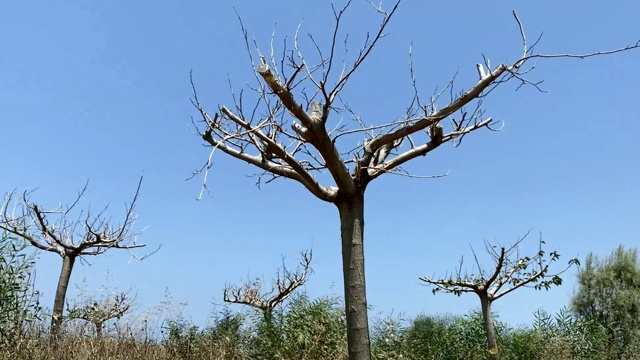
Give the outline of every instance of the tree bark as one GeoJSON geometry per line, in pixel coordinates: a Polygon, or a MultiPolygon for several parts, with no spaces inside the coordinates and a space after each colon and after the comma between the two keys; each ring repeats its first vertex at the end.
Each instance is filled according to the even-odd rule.
{"type": "Polygon", "coordinates": [[[96,338],[101,339],[103,334],[104,322],[100,321],[96,321],[94,324],[96,328],[96,338]]]}
{"type": "Polygon", "coordinates": [[[481,304],[481,308],[483,316],[483,320],[485,333],[487,340],[487,344],[490,356],[489,355],[489,359],[494,360],[498,360],[498,350],[494,326],[492,318],[491,309],[491,301],[488,296],[485,294],[480,296],[481,304]]]}
{"type": "Polygon", "coordinates": [[[344,285],[348,348],[350,360],[371,360],[367,307],[363,243],[364,227],[364,193],[360,190],[357,194],[341,198],[337,203],[340,216],[342,248],[344,285]]]}
{"type": "Polygon", "coordinates": [[[51,326],[51,337],[52,341],[56,342],[60,334],[60,330],[63,320],[63,315],[65,299],[70,278],[76,258],[76,255],[66,254],[63,258],[63,262],[59,279],[55,296],[51,326]]]}

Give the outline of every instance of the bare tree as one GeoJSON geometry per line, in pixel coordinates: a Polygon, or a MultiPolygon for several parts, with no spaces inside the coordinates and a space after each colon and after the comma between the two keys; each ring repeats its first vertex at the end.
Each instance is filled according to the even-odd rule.
{"type": "Polygon", "coordinates": [[[101,338],[103,334],[104,324],[111,319],[119,319],[132,309],[136,297],[131,297],[129,292],[120,292],[105,297],[102,299],[95,299],[91,297],[87,297],[82,303],[76,303],[71,306],[67,304],[67,319],[80,319],[92,323],[95,327],[97,338],[101,338]]]}
{"type": "Polygon", "coordinates": [[[301,254],[301,260],[298,268],[294,270],[288,270],[283,257],[282,262],[282,266],[278,269],[278,273],[269,290],[265,291],[262,284],[262,279],[258,278],[252,281],[248,281],[240,286],[229,286],[225,287],[223,295],[223,300],[228,303],[242,304],[253,308],[262,313],[263,319],[263,325],[258,328],[259,333],[262,337],[270,345],[260,350],[264,353],[261,355],[268,359],[274,358],[280,358],[279,350],[281,347],[283,339],[281,331],[277,328],[273,313],[276,307],[281,304],[301,286],[305,284],[309,276],[313,271],[311,267],[312,255],[312,251],[303,251],[301,254]]]}
{"type": "Polygon", "coordinates": [[[312,251],[303,251],[301,255],[300,267],[294,271],[287,269],[286,265],[283,258],[282,267],[278,270],[278,274],[270,290],[265,292],[262,290],[262,280],[258,278],[254,281],[245,283],[240,286],[228,286],[224,289],[223,298],[224,302],[247,305],[254,308],[262,312],[264,318],[268,323],[272,321],[272,316],[274,308],[283,302],[298,288],[306,282],[309,274],[313,271],[311,267],[312,255],[312,251]]]}
{"type": "Polygon", "coordinates": [[[489,273],[481,265],[472,247],[477,273],[469,273],[463,269],[463,257],[460,261],[458,269],[452,274],[442,279],[437,280],[427,277],[421,277],[420,280],[434,286],[433,293],[441,291],[459,296],[463,293],[475,293],[480,298],[484,327],[490,359],[498,359],[498,350],[496,336],[491,311],[491,306],[494,301],[520,288],[526,287],[538,290],[543,289],[547,290],[554,285],[558,286],[562,284],[562,279],[560,275],[573,265],[579,265],[579,259],[571,259],[563,270],[555,274],[549,274],[549,265],[560,259],[560,254],[554,251],[547,254],[542,248],[545,243],[540,235],[538,252],[532,257],[520,255],[519,248],[530,232],[528,232],[511,246],[507,248],[501,245],[493,246],[485,241],[485,248],[494,262],[494,269],[489,273]]]}
{"type": "Polygon", "coordinates": [[[136,242],[138,232],[133,232],[132,228],[137,216],[135,209],[139,194],[142,181],[141,177],[132,201],[125,207],[125,217],[121,224],[114,226],[105,215],[106,207],[95,216],[89,211],[81,210],[79,214],[75,219],[71,219],[71,213],[76,207],[87,190],[87,184],[83,187],[72,204],[65,206],[61,205],[51,210],[47,210],[29,199],[32,192],[24,192],[21,197],[17,197],[15,191],[8,193],[0,211],[0,228],[24,239],[37,249],[59,255],[63,259],[55,297],[52,315],[51,328],[52,342],[58,338],[63,318],[64,305],[69,282],[74,265],[77,259],[82,259],[86,256],[94,256],[102,254],[111,249],[118,249],[129,250],[146,246],[136,242]]]}
{"type": "Polygon", "coordinates": [[[310,44],[320,61],[313,64],[303,51],[297,30],[291,45],[285,38],[282,56],[276,59],[273,35],[269,54],[263,54],[239,20],[257,83],[251,88],[256,96],[255,104],[242,93],[237,94],[231,89],[234,107],[220,106],[210,115],[199,100],[192,76],[193,102],[201,117],[200,125],[196,124],[197,134],[212,148],[208,159],[194,175],[203,174],[204,183],[200,197],[207,189],[206,184],[214,153],[218,150],[261,169],[257,185],[283,177],[297,181],[320,200],[334,204],[339,211],[342,249],[345,301],[350,359],[370,359],[370,348],[365,281],[364,250],[364,193],[369,183],[384,174],[394,174],[412,177],[422,177],[403,170],[402,166],[413,159],[424,156],[447,142],[459,146],[466,135],[480,129],[494,129],[495,121],[482,109],[482,100],[498,86],[511,80],[538,88],[539,83],[528,80],[526,76],[534,67],[524,68],[531,60],[555,58],[583,58],[620,52],[640,47],[640,42],[620,49],[577,55],[568,54],[548,55],[534,53],[536,43],[529,45],[519,18],[514,14],[522,39],[522,54],[514,63],[502,63],[492,67],[488,58],[476,65],[479,78],[464,91],[454,91],[456,76],[442,89],[424,101],[417,88],[411,61],[409,67],[414,93],[403,117],[378,124],[365,124],[341,96],[342,91],[382,38],[401,1],[397,0],[390,11],[374,6],[382,21],[375,32],[367,34],[364,43],[351,59],[347,60],[347,35],[342,43],[341,24],[351,1],[339,10],[333,7],[334,23],[330,46],[323,50],[313,36],[309,34],[310,44]],[[330,120],[330,114],[346,113],[353,117],[351,124],[330,120]],[[332,184],[322,185],[315,175],[327,173],[331,176],[332,184]],[[257,58],[253,56],[252,46],[256,48],[257,58]],[[344,51],[341,65],[338,54],[344,51]],[[347,138],[354,141],[345,145],[347,138]]]}

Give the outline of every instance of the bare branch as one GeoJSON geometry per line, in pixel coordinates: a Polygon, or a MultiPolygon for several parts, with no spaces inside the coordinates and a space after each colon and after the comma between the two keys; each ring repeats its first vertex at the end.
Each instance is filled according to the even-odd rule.
{"type": "Polygon", "coordinates": [[[384,35],[384,31],[392,17],[402,1],[398,0],[390,12],[385,12],[379,9],[378,12],[385,15],[377,33],[371,42],[368,41],[368,37],[357,58],[351,68],[346,74],[342,75],[334,87],[329,93],[328,98],[331,103],[335,97],[345,86],[349,79],[369,55],[377,43],[384,35]]]}
{"type": "MultiPolygon", "coordinates": [[[[368,163],[375,152],[385,145],[412,134],[431,126],[435,126],[439,122],[454,113],[473,100],[479,97],[482,92],[506,71],[508,67],[504,65],[500,65],[497,69],[491,72],[483,79],[482,79],[474,86],[452,102],[443,108],[419,120],[405,126],[397,130],[375,138],[364,147],[365,154],[360,163],[368,163]]],[[[447,138],[450,140],[462,134],[458,134],[447,138]]],[[[468,129],[467,132],[473,131],[479,127],[468,129]]]]}
{"type": "Polygon", "coordinates": [[[322,156],[338,187],[349,193],[354,192],[355,186],[347,169],[343,164],[337,149],[326,131],[324,119],[326,119],[318,102],[311,102],[312,113],[308,114],[294,98],[290,91],[277,79],[275,78],[268,65],[262,63],[258,68],[258,72],[264,79],[266,83],[270,88],[279,98],[287,109],[301,122],[301,124],[291,123],[294,130],[306,141],[310,142],[318,151],[322,156]]]}
{"type": "Polygon", "coordinates": [[[110,248],[129,249],[144,247],[145,245],[136,243],[135,238],[140,232],[130,232],[136,218],[135,208],[139,195],[142,179],[140,178],[133,200],[125,209],[125,218],[119,226],[115,226],[107,219],[103,217],[106,208],[99,212],[97,216],[92,216],[90,210],[83,214],[82,210],[76,220],[69,220],[71,210],[75,208],[86,192],[86,185],[70,205],[62,209],[60,206],[52,210],[45,210],[39,205],[29,199],[30,193],[25,192],[21,199],[13,200],[13,192],[6,195],[0,216],[0,228],[26,240],[33,246],[41,250],[56,253],[61,256],[77,256],[102,254],[110,248]],[[15,209],[20,213],[16,214],[15,210],[10,214],[8,210],[10,202],[15,202],[15,209]]]}
{"type": "Polygon", "coordinates": [[[274,308],[285,300],[299,287],[305,283],[309,274],[313,272],[311,268],[312,255],[312,251],[306,251],[301,253],[301,260],[300,264],[301,268],[291,271],[287,269],[283,259],[283,264],[278,272],[278,276],[274,281],[271,290],[263,292],[260,279],[246,283],[241,286],[232,286],[226,287],[223,294],[223,298],[225,302],[246,305],[257,309],[265,313],[271,313],[274,308]]]}
{"type": "Polygon", "coordinates": [[[92,323],[96,328],[96,336],[101,338],[104,324],[111,319],[119,319],[132,310],[136,296],[131,297],[129,291],[107,295],[102,299],[95,299],[92,297],[88,297],[81,302],[77,302],[72,305],[67,304],[67,316],[68,320],[79,319],[92,323]]]}
{"type": "Polygon", "coordinates": [[[96,324],[102,324],[111,319],[119,318],[126,314],[132,307],[135,301],[135,295],[133,298],[129,296],[129,292],[121,292],[105,298],[101,300],[87,301],[81,304],[77,303],[71,306],[67,303],[68,319],[81,319],[96,324]]]}
{"type": "Polygon", "coordinates": [[[348,106],[340,95],[341,90],[385,35],[386,28],[402,1],[397,1],[389,12],[378,5],[368,2],[383,19],[374,33],[366,33],[365,40],[351,65],[346,65],[347,35],[344,40],[345,58],[341,74],[335,74],[335,84],[328,86],[334,72],[340,29],[344,21],[344,14],[351,5],[349,0],[341,9],[332,8],[334,21],[330,36],[331,42],[328,52],[323,50],[311,34],[309,39],[320,59],[316,64],[309,64],[302,51],[299,37],[300,25],[296,30],[291,50],[287,48],[286,38],[278,72],[278,62],[274,57],[274,44],[275,30],[271,30],[269,59],[259,51],[255,38],[252,45],[248,33],[240,18],[242,34],[258,84],[253,88],[258,98],[250,114],[244,115],[242,92],[239,97],[232,93],[235,111],[223,106],[217,108],[222,114],[211,119],[198,101],[194,85],[194,104],[200,113],[205,127],[199,134],[213,148],[207,161],[195,174],[204,173],[204,191],[213,153],[218,149],[240,160],[250,163],[263,171],[258,180],[270,173],[271,180],[282,177],[293,179],[301,183],[312,193],[325,201],[334,202],[338,199],[338,193],[353,194],[357,187],[364,189],[370,181],[386,173],[407,175],[399,167],[419,156],[423,156],[449,141],[458,147],[467,134],[483,128],[497,132],[491,117],[484,114],[481,100],[499,86],[515,78],[520,86],[529,85],[541,91],[540,81],[532,81],[526,77],[535,67],[535,60],[550,58],[585,58],[616,53],[639,48],[640,42],[622,48],[583,54],[538,54],[533,51],[540,39],[529,45],[522,23],[514,11],[513,15],[522,41],[522,54],[515,62],[492,65],[488,57],[482,54],[483,62],[476,64],[479,79],[464,90],[454,90],[455,74],[442,90],[435,92],[428,103],[423,104],[418,91],[411,46],[409,52],[409,71],[414,94],[403,118],[380,124],[367,124],[348,106]],[[341,123],[330,130],[326,129],[329,113],[343,111],[336,104],[338,99],[353,116],[356,124],[352,129],[341,123]],[[326,170],[331,174],[336,187],[322,187],[311,174],[326,170]],[[356,145],[341,149],[337,143],[348,135],[361,136],[356,145]],[[261,61],[254,61],[251,46],[255,48],[261,61]],[[442,107],[438,104],[447,93],[450,98],[442,107]],[[445,129],[444,119],[450,119],[450,128],[445,129]],[[469,105],[476,107],[472,112],[464,109],[469,105]],[[525,68],[530,59],[534,65],[525,68]],[[305,83],[313,90],[307,93],[305,83]],[[429,139],[418,139],[425,133],[429,139]],[[295,121],[287,118],[290,113],[295,121]],[[319,77],[315,71],[323,71],[319,77]]]}
{"type": "Polygon", "coordinates": [[[553,285],[559,285],[563,282],[559,276],[572,266],[579,263],[577,259],[572,259],[563,270],[555,274],[549,274],[549,265],[559,259],[560,255],[556,252],[552,252],[545,258],[545,253],[542,249],[543,239],[539,239],[540,250],[532,257],[520,257],[518,246],[528,236],[529,232],[521,238],[508,249],[501,245],[499,253],[485,243],[488,252],[494,259],[495,263],[490,278],[484,278],[484,271],[475,257],[479,273],[475,274],[462,273],[462,265],[456,273],[446,278],[437,280],[427,277],[419,277],[420,280],[434,286],[433,292],[442,291],[459,295],[464,292],[473,292],[482,298],[486,298],[490,302],[494,301],[519,288],[534,284],[535,289],[547,289],[553,285]],[[500,291],[504,285],[509,285],[505,290],[500,291]],[[533,265],[538,265],[536,269],[532,269],[533,265]]]}
{"type": "Polygon", "coordinates": [[[310,175],[309,171],[280,145],[274,140],[278,134],[283,133],[278,125],[269,124],[272,134],[265,134],[260,128],[268,125],[259,124],[253,127],[250,123],[223,106],[220,109],[224,117],[223,120],[217,112],[212,120],[201,105],[199,101],[193,79],[191,79],[193,94],[192,103],[198,110],[207,126],[201,137],[212,146],[209,159],[202,169],[208,170],[211,165],[211,159],[215,150],[220,149],[225,153],[276,175],[296,180],[302,184],[312,193],[324,201],[333,201],[337,193],[335,189],[323,187],[310,175]],[[261,155],[252,155],[246,152],[244,147],[235,146],[231,141],[236,139],[250,139],[252,145],[261,151],[261,155]],[[238,128],[232,132],[224,131],[224,119],[230,120],[238,128]],[[284,163],[273,161],[277,158],[282,159],[284,163]],[[214,139],[214,134],[218,134],[221,130],[221,134],[214,139]]]}
{"type": "MultiPolygon", "coordinates": [[[[307,37],[320,60],[313,62],[304,55],[300,33],[302,25],[298,26],[289,49],[285,40],[279,67],[274,57],[274,31],[270,33],[270,61],[260,50],[255,39],[251,45],[248,34],[241,21],[242,32],[254,75],[259,83],[249,88],[255,97],[248,105],[241,91],[237,97],[230,85],[231,97],[236,108],[217,104],[212,119],[200,104],[194,87],[194,104],[201,116],[204,127],[197,132],[211,149],[207,163],[196,173],[204,172],[205,185],[213,154],[218,149],[235,158],[247,162],[260,169],[258,187],[264,178],[269,182],[282,177],[298,181],[319,199],[337,204],[341,214],[342,237],[349,348],[356,358],[370,358],[367,320],[362,239],[364,193],[369,182],[386,173],[414,177],[401,167],[419,156],[424,156],[446,142],[458,147],[467,134],[485,128],[494,132],[493,118],[484,112],[483,99],[499,86],[514,79],[517,87],[529,85],[541,91],[540,82],[528,78],[538,59],[561,57],[585,57],[615,53],[640,47],[640,43],[622,49],[583,55],[541,55],[533,52],[537,42],[529,46],[521,21],[514,14],[522,39],[523,53],[514,63],[505,62],[492,66],[489,58],[482,54],[483,62],[476,65],[478,79],[457,90],[456,72],[444,88],[435,91],[427,102],[423,103],[419,93],[410,49],[409,71],[414,92],[407,109],[402,109],[401,118],[364,120],[347,104],[341,91],[383,38],[387,27],[400,4],[398,0],[390,12],[372,4],[383,20],[373,33],[366,32],[363,45],[357,50],[354,61],[347,61],[349,35],[345,35],[343,44],[337,43],[343,16],[351,1],[341,10],[333,9],[334,23],[329,51],[322,49],[314,36],[307,37]],[[340,118],[336,125],[329,123],[329,114],[346,112],[354,117],[347,125],[340,118]],[[314,176],[329,172],[334,184],[321,186],[314,176]],[[336,54],[342,44],[344,51],[341,72],[336,75],[336,54]],[[346,145],[337,142],[349,136],[359,137],[354,143],[346,145]],[[254,63],[253,51],[259,55],[254,63]]],[[[472,292],[481,295],[484,310],[489,310],[490,301],[506,294],[510,289],[525,286],[546,287],[559,284],[560,277],[547,278],[547,264],[536,270],[530,270],[536,264],[505,247],[499,253],[493,249],[496,270],[486,273],[479,267],[479,274],[462,275],[462,261],[457,276],[442,280],[422,279],[437,289],[455,293],[472,292]]],[[[275,281],[273,296],[263,294],[258,284],[248,284],[243,287],[226,288],[225,300],[246,304],[268,312],[280,299],[278,294],[286,294],[289,287],[275,281]]],[[[489,351],[498,350],[491,344],[489,351]]]]}
{"type": "Polygon", "coordinates": [[[434,150],[443,143],[456,138],[464,136],[464,135],[482,127],[484,127],[492,123],[493,119],[489,118],[478,123],[460,130],[452,132],[444,136],[441,134],[442,128],[440,127],[434,127],[435,131],[433,134],[432,140],[425,144],[413,148],[377,166],[367,168],[370,181],[385,173],[419,156],[423,156],[434,150]],[[436,134],[440,131],[440,135],[436,134]]]}

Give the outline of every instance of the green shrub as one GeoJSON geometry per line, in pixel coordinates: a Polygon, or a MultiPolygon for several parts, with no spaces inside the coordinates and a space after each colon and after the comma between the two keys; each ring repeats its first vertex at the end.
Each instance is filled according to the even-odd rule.
{"type": "Polygon", "coordinates": [[[23,241],[3,232],[0,236],[0,348],[7,352],[15,351],[23,344],[22,340],[31,323],[37,319],[42,310],[39,306],[38,297],[38,292],[32,291],[34,256],[25,254],[27,244],[23,241]]]}

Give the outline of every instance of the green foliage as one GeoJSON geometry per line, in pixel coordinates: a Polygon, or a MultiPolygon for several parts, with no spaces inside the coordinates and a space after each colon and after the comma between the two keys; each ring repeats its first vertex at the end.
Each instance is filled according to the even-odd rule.
{"type": "MultiPolygon", "coordinates": [[[[486,342],[481,311],[475,310],[464,316],[435,316],[419,315],[405,325],[403,321],[387,318],[380,321],[373,327],[372,344],[374,359],[389,359],[435,360],[442,359],[462,360],[473,359],[486,359],[486,342]]],[[[535,321],[532,327],[510,328],[503,323],[494,319],[500,359],[507,360],[524,360],[613,359],[608,352],[606,344],[606,337],[599,325],[592,322],[580,320],[564,308],[554,316],[540,310],[535,314],[535,321]]]]}
{"type": "MultiPolygon", "coordinates": [[[[482,314],[480,310],[476,310],[464,316],[435,316],[419,315],[405,326],[402,325],[402,321],[390,318],[381,319],[373,328],[372,343],[373,352],[376,359],[397,359],[402,358],[419,360],[444,359],[483,359],[486,352],[486,340],[484,331],[482,314]]],[[[494,322],[499,339],[506,328],[502,323],[494,322]]]]}
{"type": "Polygon", "coordinates": [[[405,336],[406,345],[411,351],[412,358],[421,358],[425,359],[434,358],[443,358],[452,348],[454,344],[449,334],[449,330],[452,324],[454,318],[450,316],[435,316],[418,315],[412,322],[410,326],[406,329],[405,336]]]}
{"type": "Polygon", "coordinates": [[[403,323],[402,319],[394,318],[390,316],[381,319],[375,322],[373,327],[371,337],[372,355],[376,360],[397,359],[402,358],[406,356],[406,345],[407,328],[403,323]]]}
{"type": "Polygon", "coordinates": [[[271,325],[267,324],[268,318],[264,317],[258,322],[254,350],[252,357],[256,359],[267,358],[272,359],[276,358],[291,359],[297,358],[308,359],[339,359],[346,353],[346,321],[341,303],[337,298],[327,297],[312,300],[305,294],[295,295],[285,306],[278,307],[274,312],[271,325]]]}
{"type": "MultiPolygon", "coordinates": [[[[451,328],[451,332],[455,337],[455,342],[461,345],[457,352],[466,352],[469,354],[465,354],[464,358],[474,358],[473,354],[484,354],[486,351],[486,336],[483,324],[483,317],[482,313],[479,309],[471,312],[468,315],[454,319],[451,328]]],[[[497,321],[498,317],[497,314],[493,314],[494,321],[493,324],[497,338],[500,339],[505,326],[497,321]]]]}
{"type": "MultiPolygon", "coordinates": [[[[31,342],[36,344],[24,349],[21,356],[6,357],[0,347],[0,359],[43,359],[60,358],[72,360],[80,359],[201,360],[252,360],[259,359],[302,360],[347,359],[344,312],[339,301],[333,298],[309,299],[305,294],[293,298],[273,312],[271,334],[260,330],[266,320],[263,314],[255,312],[248,314],[232,312],[226,307],[216,313],[209,324],[201,329],[179,315],[175,316],[167,323],[165,337],[161,342],[142,340],[118,332],[102,338],[87,337],[89,332],[74,328],[67,332],[61,347],[64,357],[51,353],[44,332],[31,342]],[[277,334],[276,341],[268,337],[277,334]]],[[[441,359],[462,360],[486,359],[487,355],[481,311],[475,310],[464,316],[433,316],[421,315],[411,319],[388,316],[377,319],[372,329],[372,351],[375,360],[407,359],[414,360],[437,360],[441,359]]],[[[541,311],[535,312],[535,320],[531,327],[510,328],[498,320],[494,320],[501,360],[578,360],[633,359],[635,354],[631,352],[621,357],[609,352],[607,335],[599,324],[581,319],[565,309],[554,315],[541,311]]]]}
{"type": "Polygon", "coordinates": [[[164,342],[165,347],[173,358],[186,360],[193,359],[202,359],[202,354],[215,353],[217,358],[228,359],[246,359],[247,351],[250,339],[250,334],[243,326],[246,317],[240,313],[233,313],[226,307],[213,317],[211,323],[202,330],[181,317],[169,320],[166,327],[167,337],[164,342]]]}
{"type": "Polygon", "coordinates": [[[27,246],[24,242],[4,232],[0,236],[0,347],[14,347],[19,346],[21,337],[30,323],[37,319],[41,309],[38,305],[38,293],[31,290],[34,260],[32,256],[25,254],[24,250],[27,246]]]}
{"type": "Polygon", "coordinates": [[[236,359],[241,359],[245,351],[243,344],[246,344],[248,340],[248,333],[243,329],[244,315],[240,313],[232,313],[230,309],[226,307],[213,319],[213,325],[208,328],[207,336],[209,340],[225,350],[229,358],[236,359]]]}
{"type": "Polygon", "coordinates": [[[257,360],[265,360],[278,358],[279,354],[284,351],[284,335],[282,330],[283,324],[283,311],[279,309],[273,312],[261,313],[255,310],[251,318],[253,319],[254,335],[252,338],[252,344],[250,354],[257,360]]]}
{"type": "Polygon", "coordinates": [[[600,259],[593,254],[589,254],[586,259],[584,268],[580,269],[578,275],[579,290],[574,294],[571,302],[573,310],[577,316],[586,321],[590,321],[600,325],[607,337],[609,350],[613,358],[620,359],[633,353],[640,353],[640,266],[636,249],[625,250],[621,245],[611,255],[604,259],[600,259]]]}
{"type": "Polygon", "coordinates": [[[176,320],[170,320],[166,326],[168,337],[164,344],[169,351],[171,355],[178,359],[192,359],[192,354],[197,353],[199,349],[199,345],[203,337],[203,333],[199,331],[198,327],[187,322],[176,320]]]}
{"type": "MultiPolygon", "coordinates": [[[[310,299],[305,293],[292,297],[269,313],[256,311],[241,313],[231,311],[228,306],[215,313],[207,327],[199,328],[173,310],[165,318],[164,339],[134,336],[132,332],[113,332],[101,339],[94,338],[80,327],[70,329],[61,348],[65,359],[91,359],[222,360],[297,359],[302,360],[347,359],[346,324],[343,305],[339,298],[329,297],[310,299]]],[[[640,338],[629,329],[635,319],[621,313],[619,319],[614,311],[604,311],[599,319],[597,310],[611,309],[635,314],[633,290],[639,274],[636,252],[620,248],[603,262],[590,255],[580,275],[580,285],[587,284],[598,290],[575,295],[571,310],[564,309],[553,315],[539,309],[534,315],[535,320],[530,327],[510,328],[493,315],[500,360],[581,360],[636,359],[640,338]],[[594,300],[588,316],[575,310],[576,298],[594,300]]],[[[412,319],[388,316],[375,320],[371,333],[373,358],[377,360],[406,359],[414,360],[457,359],[487,359],[487,354],[482,312],[478,309],[463,316],[434,316],[420,315],[412,319]]],[[[0,347],[0,359],[41,359],[60,358],[58,353],[52,353],[46,340],[48,334],[44,331],[37,333],[23,331],[42,323],[35,317],[42,312],[31,289],[33,258],[24,253],[25,246],[22,242],[4,235],[0,244],[0,325],[4,342],[0,347]]],[[[170,310],[177,306],[170,300],[164,306],[170,310]]]]}
{"type": "Polygon", "coordinates": [[[296,354],[300,354],[307,359],[322,359],[337,358],[346,351],[346,320],[343,306],[338,298],[326,297],[314,300],[309,299],[306,294],[301,294],[292,300],[287,311],[284,316],[283,328],[287,345],[287,353],[290,357],[296,354]]]}
{"type": "MultiPolygon", "coordinates": [[[[565,353],[568,358],[575,359],[592,359],[601,358],[605,348],[606,338],[602,327],[592,321],[579,318],[570,312],[567,308],[562,308],[554,317],[542,310],[538,310],[534,315],[533,332],[537,335],[536,338],[540,340],[541,347],[547,344],[556,345],[551,347],[556,354],[561,353],[565,353]],[[561,342],[565,346],[560,346],[561,342]]],[[[540,351],[544,351],[543,347],[540,351]]]]}
{"type": "Polygon", "coordinates": [[[342,305],[337,299],[328,297],[312,300],[303,294],[291,298],[285,306],[278,307],[271,313],[260,313],[254,310],[248,317],[241,313],[233,313],[226,307],[214,318],[212,324],[201,330],[180,317],[169,321],[166,327],[167,335],[164,344],[174,359],[202,359],[202,354],[215,353],[218,359],[302,359],[317,360],[346,358],[346,322],[342,305]]]}
{"type": "Polygon", "coordinates": [[[540,310],[534,313],[535,320],[532,328],[523,328],[512,330],[504,341],[503,347],[504,351],[503,358],[518,359],[606,359],[606,352],[603,340],[603,335],[599,328],[591,323],[582,321],[574,316],[566,309],[562,309],[554,316],[544,311],[540,310]]]}

